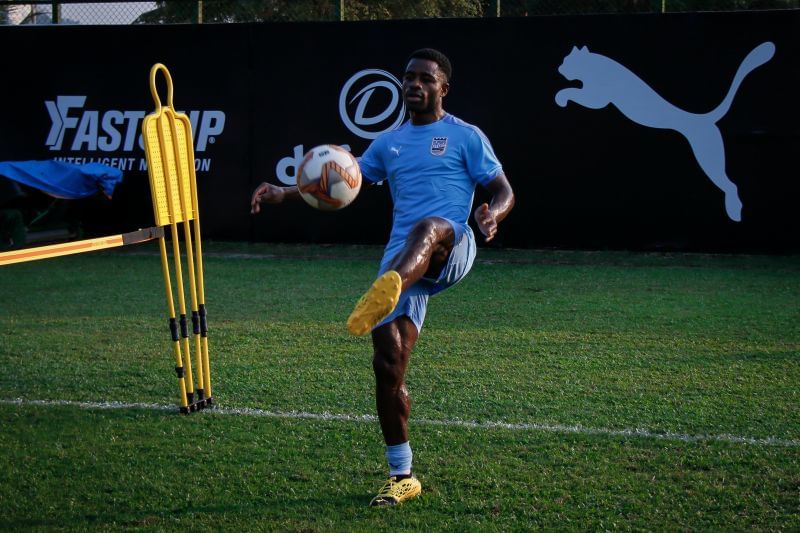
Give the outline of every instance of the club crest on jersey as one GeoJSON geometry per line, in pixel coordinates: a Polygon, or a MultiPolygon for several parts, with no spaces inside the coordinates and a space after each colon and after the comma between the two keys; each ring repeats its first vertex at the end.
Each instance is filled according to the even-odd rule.
{"type": "Polygon", "coordinates": [[[440,156],[444,154],[446,150],[448,138],[446,137],[433,137],[430,151],[432,155],[436,156],[440,156]]]}

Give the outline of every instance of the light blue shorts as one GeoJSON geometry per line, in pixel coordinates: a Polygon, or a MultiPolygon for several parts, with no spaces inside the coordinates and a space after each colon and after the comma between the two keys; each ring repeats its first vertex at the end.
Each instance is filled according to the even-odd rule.
{"type": "MultiPolygon", "coordinates": [[[[390,322],[399,316],[407,315],[420,331],[424,322],[429,297],[454,285],[463,279],[472,267],[476,254],[476,241],[472,230],[467,223],[457,223],[445,218],[450,223],[454,230],[454,246],[450,253],[447,262],[436,279],[424,277],[401,294],[399,301],[394,311],[375,327],[379,327],[390,322]]],[[[384,257],[380,271],[379,276],[383,273],[393,258],[384,257]]]]}

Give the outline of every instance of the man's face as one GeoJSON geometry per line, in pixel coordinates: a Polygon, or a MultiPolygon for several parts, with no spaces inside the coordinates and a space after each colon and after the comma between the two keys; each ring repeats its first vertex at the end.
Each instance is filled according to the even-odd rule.
{"type": "Polygon", "coordinates": [[[441,98],[447,94],[449,85],[436,62],[425,59],[413,58],[409,62],[403,77],[403,95],[406,106],[409,111],[419,113],[427,113],[432,112],[441,106],[441,98]]]}

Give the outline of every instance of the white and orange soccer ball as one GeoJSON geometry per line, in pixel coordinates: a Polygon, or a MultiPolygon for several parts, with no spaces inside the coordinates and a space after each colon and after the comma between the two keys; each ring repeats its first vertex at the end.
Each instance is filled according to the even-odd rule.
{"type": "Polygon", "coordinates": [[[306,154],[297,171],[297,187],[302,197],[308,204],[317,209],[327,211],[339,210],[350,204],[357,196],[361,188],[362,178],[358,162],[352,154],[340,146],[331,144],[324,144],[310,149],[306,154]]]}

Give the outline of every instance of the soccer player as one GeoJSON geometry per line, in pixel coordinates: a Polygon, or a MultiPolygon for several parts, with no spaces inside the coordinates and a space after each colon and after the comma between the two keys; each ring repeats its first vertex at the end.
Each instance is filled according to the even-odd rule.
{"type": "MultiPolygon", "coordinates": [[[[358,302],[347,321],[348,330],[356,336],[371,333],[374,351],[373,366],[376,382],[377,411],[386,447],[389,478],[369,504],[375,506],[398,504],[421,494],[421,484],[412,472],[412,454],[408,434],[410,402],[404,379],[406,368],[424,321],[429,297],[459,282],[470,270],[476,254],[475,238],[468,222],[476,186],[480,184],[492,194],[490,202],[479,205],[474,212],[475,223],[488,242],[494,238],[500,223],[514,206],[514,194],[489,141],[479,129],[444,111],[443,99],[449,92],[452,69],[449,59],[437,50],[426,48],[411,53],[403,77],[403,98],[411,118],[397,128],[374,139],[359,161],[365,183],[388,182],[393,200],[393,225],[376,280],[358,302]]],[[[281,187],[262,182],[252,194],[251,213],[259,213],[261,203],[278,203],[290,198],[300,198],[296,187],[281,187]]]]}

